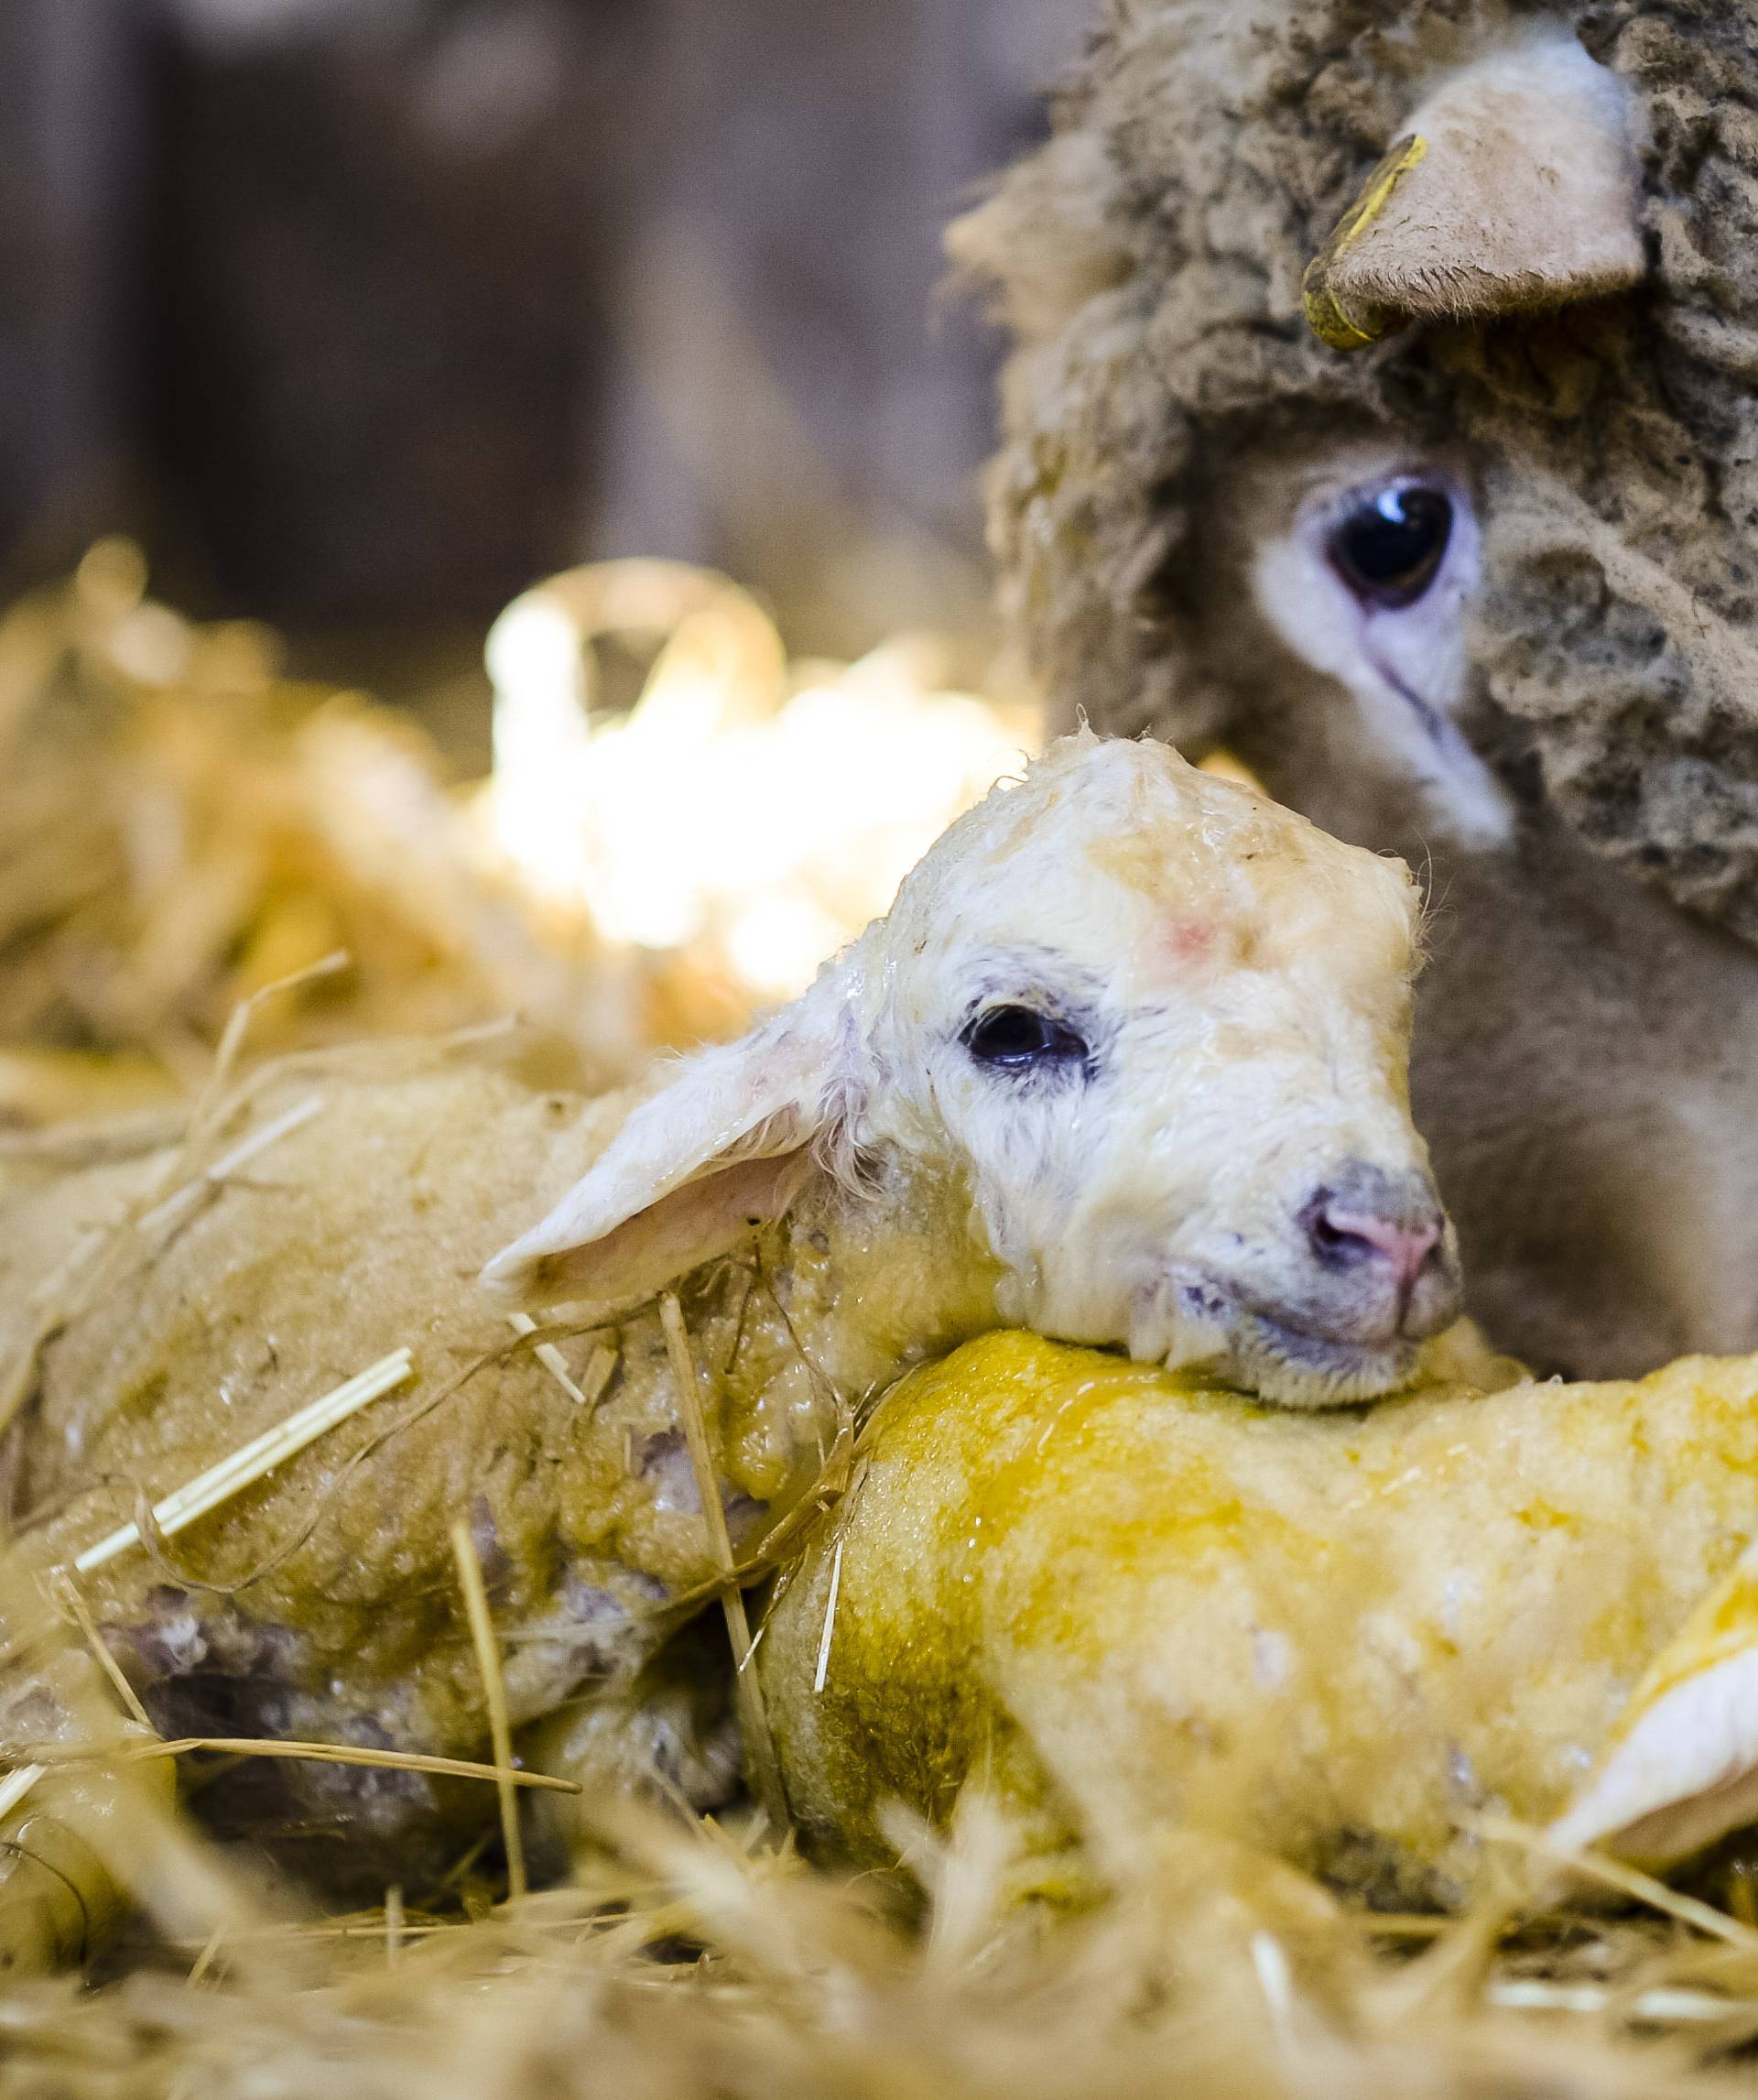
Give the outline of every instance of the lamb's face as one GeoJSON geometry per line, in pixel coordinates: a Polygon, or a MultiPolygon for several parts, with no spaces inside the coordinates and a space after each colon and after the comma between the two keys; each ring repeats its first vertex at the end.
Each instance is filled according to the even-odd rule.
{"type": "Polygon", "coordinates": [[[1018,788],[963,820],[913,875],[865,957],[865,1029],[877,1071],[863,1120],[866,1139],[952,1165],[967,1176],[982,1231],[1006,1270],[998,1311],[1053,1336],[1126,1345],[1137,1358],[1215,1362],[1276,1398],[1311,1405],[1385,1391],[1408,1374],[1414,1346],[1458,1312],[1457,1256],[1407,1105],[1405,1081],[1416,919],[1414,888],[1403,866],[1342,845],[1252,790],[1194,771],[1163,745],[1070,740],[1018,788]]]}
{"type": "Polygon", "coordinates": [[[1415,892],[1405,867],[1340,843],[1258,793],[1195,770],[1163,744],[1104,741],[1082,732],[952,826],[906,880],[894,909],[793,1004],[740,1042],[699,1052],[633,1112],[591,1170],[543,1221],[490,1265],[489,1280],[537,1302],[624,1303],[646,1296],[783,1217],[826,1167],[846,1169],[829,1214],[866,1259],[884,1258],[886,1234],[928,1235],[892,1265],[916,1291],[899,1335],[852,1284],[843,1324],[880,1323],[879,1357],[971,1330],[987,1298],[994,1319],[1176,1365],[1204,1363],[1291,1404],[1325,1404],[1384,1392],[1408,1375],[1415,1346],[1457,1313],[1457,1253],[1406,1105],[1415,892]]]}

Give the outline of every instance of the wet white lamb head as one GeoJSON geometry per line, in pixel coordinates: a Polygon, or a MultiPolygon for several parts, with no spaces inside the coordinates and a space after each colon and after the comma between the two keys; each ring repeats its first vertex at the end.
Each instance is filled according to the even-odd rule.
{"type": "Polygon", "coordinates": [[[702,1054],[632,1117],[621,1138],[556,1213],[493,1265],[492,1278],[550,1300],[657,1280],[787,1208],[813,1170],[842,1174],[853,1203],[914,1172],[939,1177],[968,1194],[967,1244],[946,1256],[1000,1263],[995,1320],[1179,1366],[1204,1362],[1283,1402],[1318,1405],[1384,1392],[1408,1375],[1416,1344],[1457,1313],[1457,1253],[1407,1108],[1406,1067],[1417,927],[1416,894],[1404,865],[1340,843],[1250,789],[1199,771],[1164,745],[1081,734],[1069,737],[950,829],[906,880],[891,913],[826,969],[810,991],[742,1043],[702,1054]]]}
{"type": "Polygon", "coordinates": [[[962,1164],[984,1232],[1008,1273],[999,1293],[1003,1316],[1069,1340],[1125,1344],[1135,1356],[1179,1364],[1214,1358],[1275,1398],[1334,1400],[1387,1388],[1406,1371],[1413,1344],[1457,1311],[1456,1260],[1408,1108],[1405,1080],[1416,930],[1416,892],[1403,865],[1341,844],[1251,789],[1192,768],[1164,745],[1104,740],[1073,736],[950,831],[914,872],[874,945],[863,1030],[884,1080],[869,1092],[867,1139],[962,1164]]]}

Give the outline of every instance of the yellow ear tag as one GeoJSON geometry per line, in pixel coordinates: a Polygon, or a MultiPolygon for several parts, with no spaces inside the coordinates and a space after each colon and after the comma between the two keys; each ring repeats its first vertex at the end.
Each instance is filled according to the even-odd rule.
{"type": "Polygon", "coordinates": [[[1379,217],[1400,179],[1427,155],[1427,141],[1421,135],[1410,134],[1396,141],[1375,166],[1352,203],[1306,270],[1303,280],[1304,315],[1314,332],[1330,347],[1346,351],[1367,346],[1404,324],[1399,317],[1374,309],[1359,317],[1349,313],[1329,288],[1329,273],[1353,243],[1379,217]]]}

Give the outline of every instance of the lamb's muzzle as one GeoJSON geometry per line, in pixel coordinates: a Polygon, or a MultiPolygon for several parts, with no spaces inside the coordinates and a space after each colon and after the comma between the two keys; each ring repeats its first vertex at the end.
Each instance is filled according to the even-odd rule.
{"type": "Polygon", "coordinates": [[[491,1265],[488,1280],[536,1302],[583,1301],[606,1313],[767,1234],[766,1273],[787,1268],[804,1233],[839,1280],[826,1331],[810,1337],[813,1358],[859,1392],[935,1350],[1005,1323],[1181,1366],[1200,1363],[1291,1405],[1351,1401],[1390,1389],[1412,1375],[1417,1344],[1457,1315],[1458,1257],[1407,1104],[1406,1070],[1417,907],[1405,866],[1340,844],[1267,798],[1192,768],[1165,746],[1072,736],[950,830],[905,881],[892,911],[825,970],[810,991],[742,1042],[699,1054],[637,1109],[597,1165],[552,1215],[491,1265]]]}
{"type": "Polygon", "coordinates": [[[1446,1218],[1431,1179],[1411,1171],[1389,1172],[1364,1161],[1349,1161],[1334,1181],[1318,1189],[1300,1215],[1319,1268],[1343,1279],[1361,1314],[1364,1339],[1387,1339],[1398,1334],[1427,1335],[1450,1320],[1457,1311],[1457,1260],[1445,1244],[1446,1218]]]}

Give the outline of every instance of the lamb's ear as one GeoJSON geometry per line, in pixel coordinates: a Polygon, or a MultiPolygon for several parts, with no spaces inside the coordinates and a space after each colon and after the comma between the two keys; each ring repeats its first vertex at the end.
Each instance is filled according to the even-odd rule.
{"type": "Polygon", "coordinates": [[[1638,217],[1639,184],[1626,88],[1566,30],[1557,26],[1529,36],[1456,72],[1418,107],[1306,274],[1306,310],[1313,330],[1336,349],[1361,348],[1414,319],[1486,316],[1557,305],[1627,288],[1640,280],[1646,267],[1638,217]]]}
{"type": "Polygon", "coordinates": [[[580,1300],[604,1307],[649,1295],[786,1213],[812,1173],[814,1150],[837,1140],[861,1084],[857,1038],[842,971],[831,968],[805,996],[740,1041],[695,1053],[669,1084],[638,1106],[598,1161],[540,1224],[497,1256],[483,1273],[485,1286],[530,1305],[580,1300]]]}

